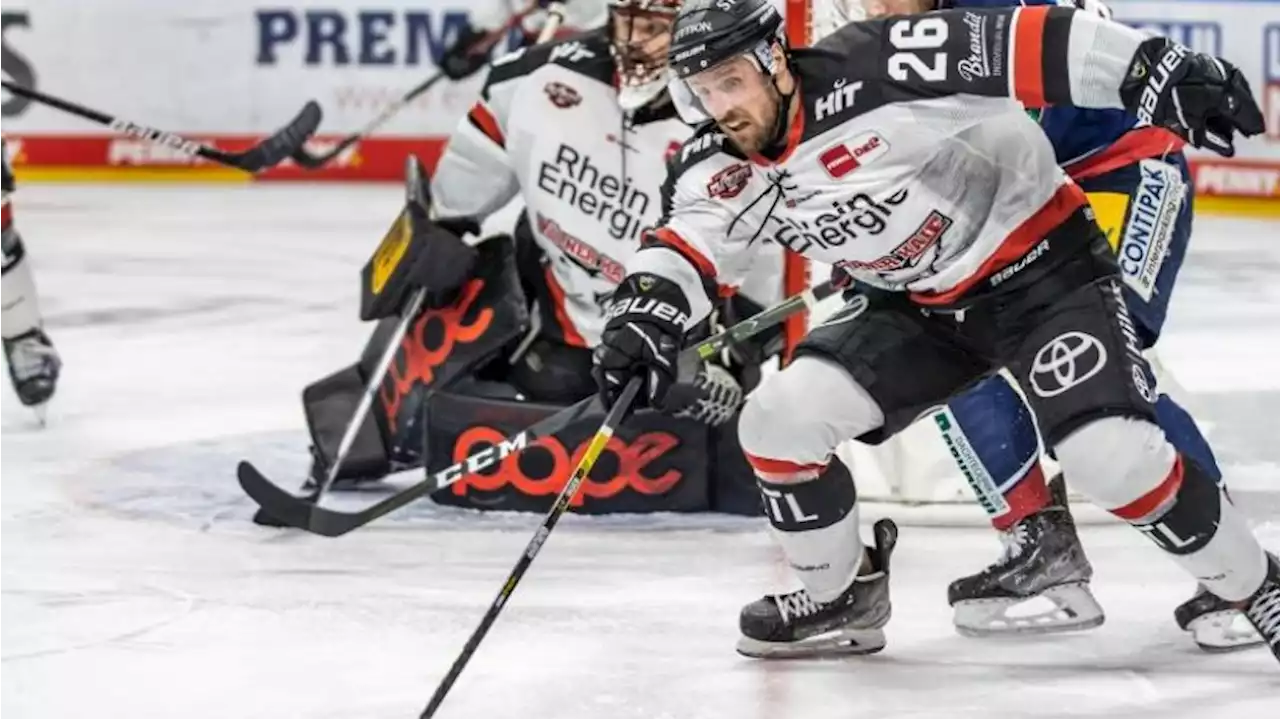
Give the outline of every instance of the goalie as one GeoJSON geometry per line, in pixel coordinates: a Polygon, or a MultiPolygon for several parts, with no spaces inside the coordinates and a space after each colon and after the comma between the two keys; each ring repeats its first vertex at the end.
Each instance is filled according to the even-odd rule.
{"type": "MultiPolygon", "coordinates": [[[[1082,629],[1102,624],[1105,615],[1088,587],[1093,572],[1075,531],[1061,474],[1048,483],[1039,459],[1039,441],[1031,410],[1003,376],[994,374],[935,414],[949,442],[972,449],[963,454],[976,460],[960,467],[1000,534],[1005,549],[999,561],[982,571],[953,581],[947,593],[958,631],[975,636],[1082,629]],[[1051,600],[1055,607],[1036,614],[1012,610],[1037,596],[1051,600]]],[[[1085,192],[1118,261],[1124,296],[1142,350],[1150,350],[1160,336],[1174,285],[1191,237],[1193,189],[1181,138],[1123,111],[1054,107],[1035,113],[1065,171],[1085,192]]],[[[1262,641],[1238,612],[1201,585],[1195,595],[1175,610],[1175,619],[1204,649],[1218,651],[1254,646],[1262,641]]],[[[1211,448],[1188,413],[1165,392],[1155,396],[1155,417],[1171,443],[1221,485],[1223,478],[1211,448]]],[[[1047,0],[866,0],[867,15],[908,14],[946,8],[1010,7],[1063,4],[1047,0]]],[[[1097,0],[1078,0],[1079,9],[1110,19],[1111,11],[1097,0]]],[[[1023,392],[1037,392],[1036,386],[1023,386],[1023,392]]]]}
{"type": "MultiPolygon", "coordinates": [[[[677,116],[666,90],[668,48],[678,0],[619,0],[611,4],[608,26],[569,39],[520,50],[493,63],[479,98],[451,138],[430,183],[431,209],[412,203],[367,269],[361,318],[382,320],[362,361],[307,388],[304,403],[313,440],[313,479],[323,475],[390,328],[416,289],[428,290],[427,310],[416,320],[338,479],[365,480],[424,464],[430,472],[457,459],[462,447],[500,422],[532,423],[527,406],[562,406],[594,394],[590,360],[604,325],[606,307],[645,228],[658,223],[664,211],[661,188],[670,158],[692,132],[677,116]],[[512,234],[480,238],[480,223],[516,198],[525,204],[512,234]]],[[[736,413],[746,391],[758,380],[760,362],[784,349],[786,333],[779,331],[720,360],[692,368],[662,408],[667,417],[636,418],[663,439],[633,453],[619,452],[619,474],[638,474],[648,464],[651,477],[678,477],[677,487],[598,503],[587,511],[712,510],[757,514],[753,476],[736,443],[736,413]]],[[[787,271],[783,251],[773,244],[761,256],[741,291],[719,303],[718,314],[728,324],[782,298],[786,276],[803,288],[803,277],[787,271]]],[[[541,484],[521,477],[527,463],[524,458],[507,473],[517,480],[485,492],[462,481],[434,498],[467,506],[532,510],[551,497],[530,497],[541,484]]],[[[739,175],[718,178],[721,193],[739,192],[739,175]]],[[[559,454],[573,455],[573,440],[561,438],[559,454]]]]}
{"type": "Polygon", "coordinates": [[[9,376],[16,394],[23,405],[33,407],[43,423],[45,405],[54,395],[61,367],[61,360],[44,330],[34,278],[22,239],[14,224],[11,195],[16,187],[6,144],[0,143],[0,152],[3,156],[3,209],[2,213],[3,251],[3,347],[9,376]]]}

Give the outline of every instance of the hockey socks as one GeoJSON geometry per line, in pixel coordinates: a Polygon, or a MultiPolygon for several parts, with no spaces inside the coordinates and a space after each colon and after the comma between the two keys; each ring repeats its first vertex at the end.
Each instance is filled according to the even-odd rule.
{"type": "MultiPolygon", "coordinates": [[[[790,474],[767,470],[768,478],[758,475],[757,482],[774,538],[783,551],[790,565],[814,599],[819,602],[831,601],[840,595],[851,583],[861,567],[864,554],[862,541],[859,535],[855,485],[848,469],[839,459],[833,458],[823,469],[804,469],[790,474]]],[[[768,470],[778,470],[777,462],[751,457],[758,474],[765,474],[760,465],[769,464],[768,470]]]]}
{"type": "Polygon", "coordinates": [[[1267,557],[1243,518],[1205,469],[1179,454],[1165,480],[1155,488],[1128,504],[1111,510],[1118,517],[1127,521],[1143,532],[1214,594],[1228,601],[1235,602],[1250,598],[1260,588],[1267,571],[1267,557]]]}

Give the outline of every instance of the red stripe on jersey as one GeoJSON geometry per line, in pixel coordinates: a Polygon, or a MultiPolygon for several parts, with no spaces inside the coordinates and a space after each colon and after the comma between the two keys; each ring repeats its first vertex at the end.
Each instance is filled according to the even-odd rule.
{"type": "Polygon", "coordinates": [[[1184,467],[1181,455],[1177,455],[1173,466],[1165,480],[1158,486],[1132,502],[1121,507],[1110,510],[1112,514],[1127,521],[1134,521],[1148,517],[1163,505],[1173,499],[1179,491],[1184,475],[1184,467]]]}
{"type": "Polygon", "coordinates": [[[910,299],[918,304],[927,305],[944,305],[953,304],[972,288],[998,270],[1017,261],[1074,212],[1087,204],[1087,199],[1082,190],[1074,183],[1068,182],[1061,186],[1043,207],[1011,232],[998,248],[972,273],[950,289],[940,292],[909,292],[910,299]]]}
{"type": "Polygon", "coordinates": [[[771,476],[816,475],[826,468],[827,462],[804,464],[798,463],[788,460],[762,457],[743,452],[746,458],[757,474],[771,476]]]}
{"type": "MultiPolygon", "coordinates": [[[[784,255],[783,280],[783,288],[784,296],[789,298],[807,290],[809,283],[809,268],[806,259],[788,250],[784,255]]],[[[791,362],[794,351],[807,332],[808,311],[804,310],[796,313],[786,319],[783,326],[784,343],[782,360],[784,364],[791,362]]]]}
{"type": "Polygon", "coordinates": [[[1046,24],[1051,6],[1021,7],[1015,14],[1014,42],[1013,47],[1016,56],[1011,60],[1014,67],[1014,97],[1030,108],[1038,108],[1046,106],[1043,76],[1043,42],[1046,24]]]}
{"type": "Polygon", "coordinates": [[[703,254],[687,242],[674,231],[667,227],[659,227],[649,234],[661,245],[666,246],[680,254],[687,260],[705,277],[714,279],[717,274],[714,264],[703,254]]]}
{"type": "Polygon", "coordinates": [[[577,347],[586,347],[589,345],[579,332],[569,316],[566,306],[566,298],[564,290],[555,277],[552,270],[549,266],[544,268],[545,276],[549,293],[553,303],[555,319],[560,327],[566,344],[577,347]]]}
{"type": "Polygon", "coordinates": [[[505,148],[505,139],[501,129],[495,117],[482,101],[477,101],[472,107],[468,114],[472,123],[499,146],[505,148]]]}
{"type": "Polygon", "coordinates": [[[1162,157],[1167,154],[1181,151],[1185,147],[1186,141],[1166,128],[1150,127],[1132,129],[1110,145],[1078,161],[1065,165],[1064,169],[1072,179],[1079,181],[1104,174],[1144,159],[1162,157]]]}

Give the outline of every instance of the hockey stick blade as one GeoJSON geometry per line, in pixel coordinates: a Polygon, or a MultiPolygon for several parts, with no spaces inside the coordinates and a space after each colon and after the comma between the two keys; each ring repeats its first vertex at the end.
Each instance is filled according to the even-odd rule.
{"type": "Polygon", "coordinates": [[[302,148],[304,143],[316,132],[322,120],[323,114],[317,102],[309,100],[291,122],[252,148],[238,155],[231,155],[242,169],[253,172],[272,167],[292,156],[302,148]]]}
{"type": "MultiPolygon", "coordinates": [[[[577,421],[593,408],[597,398],[591,396],[538,422],[497,445],[481,450],[457,463],[429,475],[424,479],[368,507],[354,512],[334,510],[313,504],[305,497],[295,496],[274,484],[248,462],[239,464],[238,477],[241,488],[268,514],[286,524],[321,536],[336,537],[350,532],[423,497],[449,486],[467,476],[497,463],[510,454],[519,451],[538,438],[552,434],[577,421]]],[[[827,281],[737,324],[685,350],[689,354],[705,359],[768,328],[773,327],[800,310],[813,305],[838,291],[827,281]]]]}

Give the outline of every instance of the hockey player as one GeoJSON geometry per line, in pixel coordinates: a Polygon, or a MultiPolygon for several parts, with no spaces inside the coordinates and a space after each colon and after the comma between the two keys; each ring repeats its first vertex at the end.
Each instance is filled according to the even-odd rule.
{"type": "Polygon", "coordinates": [[[3,208],[0,223],[3,234],[3,301],[0,322],[3,326],[3,346],[9,374],[14,390],[22,404],[35,408],[42,424],[44,420],[44,406],[54,394],[62,362],[44,330],[33,274],[22,239],[14,225],[12,198],[15,186],[7,145],[0,142],[0,152],[3,156],[3,208]]]}
{"type": "MultiPolygon", "coordinates": [[[[481,95],[452,136],[431,178],[432,219],[422,218],[426,231],[408,278],[396,291],[384,290],[371,317],[393,323],[412,290],[425,286],[433,299],[455,297],[477,277],[499,275],[513,255],[518,279],[501,298],[505,305],[523,291],[532,309],[506,313],[533,317],[507,323],[522,335],[489,352],[458,341],[450,366],[417,373],[423,382],[404,382],[383,393],[374,408],[380,440],[358,440],[338,478],[362,480],[429,462],[423,438],[430,393],[443,388],[488,402],[492,398],[565,405],[595,394],[590,357],[603,327],[606,302],[623,277],[623,265],[639,247],[640,233],[662,217],[661,187],[670,157],[693,130],[677,116],[667,92],[667,50],[679,0],[614,0],[606,27],[561,41],[517,51],[491,65],[481,95]],[[513,235],[476,240],[480,223],[516,198],[525,205],[513,235]]],[[[711,508],[740,513],[758,511],[752,475],[736,442],[736,412],[764,357],[784,349],[786,338],[777,333],[756,348],[740,348],[732,361],[701,364],[671,395],[665,409],[683,422],[682,445],[698,446],[696,465],[674,467],[687,485],[707,481],[711,508]]],[[[321,476],[363,387],[363,376],[347,382],[345,370],[303,392],[316,454],[311,476],[321,476]],[[335,403],[328,385],[342,385],[344,400],[335,403]]],[[[722,313],[746,317],[782,298],[784,291],[784,252],[773,244],[753,269],[747,291],[721,303],[722,313]]],[[[449,412],[459,432],[438,442],[447,449],[468,426],[456,410],[449,412]]],[[[409,376],[413,357],[394,364],[409,376]]],[[[260,513],[255,522],[275,523],[260,513]]]]}
{"type": "MultiPolygon", "coordinates": [[[[1080,629],[1100,625],[1105,617],[1088,586],[1092,571],[1076,533],[1060,476],[1048,485],[1039,458],[1039,442],[1031,411],[1003,376],[995,374],[927,419],[942,429],[948,443],[969,448],[961,468],[1006,546],[1000,560],[981,572],[958,579],[949,586],[948,599],[955,608],[955,624],[962,633],[973,636],[1080,629]],[[1011,609],[1041,595],[1054,603],[1054,608],[1033,615],[1011,609]]],[[[1056,107],[1039,112],[1039,120],[1054,147],[1059,162],[1085,192],[1112,247],[1117,252],[1125,302],[1144,350],[1153,347],[1161,332],[1173,287],[1191,236],[1193,187],[1180,138],[1163,128],[1140,123],[1125,111],[1056,107]]],[[[1253,646],[1261,641],[1227,604],[1201,587],[1195,596],[1174,611],[1179,626],[1192,632],[1200,647],[1218,651],[1253,646]]],[[[1161,391],[1155,403],[1156,419],[1176,449],[1195,460],[1217,483],[1223,479],[1212,451],[1189,414],[1169,395],[1161,391]]],[[[1051,0],[865,0],[869,17],[953,8],[1009,7],[1062,4],[1051,0]]],[[[1079,8],[1111,19],[1111,9],[1096,0],[1076,0],[1079,8]]]]}
{"type": "Polygon", "coordinates": [[[811,258],[838,264],[874,290],[851,296],[844,308],[808,334],[791,365],[768,378],[748,397],[739,431],[777,539],[804,588],[754,601],[742,610],[740,652],[753,656],[879,651],[890,610],[887,582],[896,529],[889,519],[875,524],[873,549],[862,547],[853,478],[832,451],[843,439],[877,443],[1001,365],[1034,390],[1028,395],[1047,443],[1081,492],[1140,530],[1216,595],[1239,607],[1280,657],[1280,562],[1265,552],[1205,469],[1169,444],[1155,421],[1153,386],[1133,322],[1125,307],[1116,261],[1080,189],[1060,170],[1047,139],[1014,98],[1034,108],[1050,104],[1121,108],[1221,153],[1231,153],[1233,135],[1261,133],[1263,120],[1246,82],[1232,65],[1083,13],[1047,7],[936,13],[852,23],[811,49],[788,51],[779,33],[781,19],[767,0],[699,0],[684,7],[674,30],[672,96],[687,119],[714,119],[685,145],[671,181],[671,210],[632,261],[614,298],[597,357],[597,378],[606,401],[613,402],[634,377],[642,382],[641,403],[662,402],[685,328],[708,312],[707,283],[733,284],[763,234],[811,258]],[[729,194],[709,180],[737,167],[749,170],[729,194]]]}

